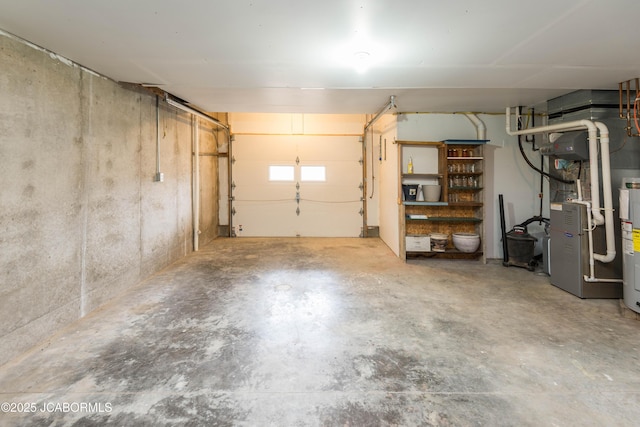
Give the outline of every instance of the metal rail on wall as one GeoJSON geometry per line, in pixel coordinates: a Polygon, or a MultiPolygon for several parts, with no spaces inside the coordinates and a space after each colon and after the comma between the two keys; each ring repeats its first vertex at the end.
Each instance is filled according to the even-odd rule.
{"type": "MultiPolygon", "coordinates": [[[[366,135],[369,130],[377,120],[390,110],[394,108],[397,108],[395,95],[391,95],[388,103],[381,108],[369,122],[365,124],[362,137],[361,136],[362,150],[362,171],[363,177],[362,192],[362,196],[361,200],[363,205],[361,210],[363,221],[361,237],[368,237],[367,203],[367,168],[366,159],[367,155],[366,146],[366,135]]],[[[372,150],[373,148],[373,141],[372,143],[372,150]]],[[[372,168],[373,170],[373,163],[372,168]]]]}
{"type": "MultiPolygon", "coordinates": [[[[199,251],[199,236],[200,196],[199,191],[200,187],[199,176],[199,159],[200,155],[199,146],[199,138],[197,118],[204,120],[217,126],[223,128],[227,136],[228,148],[228,156],[231,157],[231,136],[230,127],[216,119],[175,99],[167,93],[164,93],[164,100],[167,104],[192,115],[192,154],[194,163],[192,181],[193,246],[194,251],[199,251]]],[[[231,237],[232,223],[232,215],[231,194],[229,191],[229,237],[231,237]]],[[[229,180],[231,175],[231,166],[230,159],[228,159],[228,168],[229,180]]]]}

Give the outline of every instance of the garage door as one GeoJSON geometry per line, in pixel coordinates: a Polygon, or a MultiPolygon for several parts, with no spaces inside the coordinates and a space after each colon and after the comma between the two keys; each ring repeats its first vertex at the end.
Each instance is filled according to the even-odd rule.
{"type": "Polygon", "coordinates": [[[233,168],[232,177],[233,197],[233,222],[237,236],[261,236],[276,237],[299,236],[334,237],[360,237],[362,223],[361,209],[362,205],[362,167],[361,163],[362,147],[357,136],[266,136],[236,135],[233,147],[233,168]]]}

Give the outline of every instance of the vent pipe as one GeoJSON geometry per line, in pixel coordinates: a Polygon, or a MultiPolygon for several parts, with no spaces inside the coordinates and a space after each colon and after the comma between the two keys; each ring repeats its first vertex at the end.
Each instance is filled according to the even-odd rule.
{"type": "MultiPolygon", "coordinates": [[[[613,207],[611,183],[611,174],[609,152],[609,132],[607,127],[602,123],[589,120],[579,120],[532,128],[516,131],[511,131],[511,108],[506,107],[506,133],[512,136],[523,135],[529,135],[539,133],[562,132],[584,129],[588,130],[591,188],[591,211],[594,226],[605,224],[606,254],[593,254],[595,259],[604,263],[612,262],[616,257],[613,218],[613,207]],[[598,131],[600,132],[601,158],[603,187],[604,209],[605,215],[602,214],[600,205],[598,153],[598,131]]],[[[599,281],[595,279],[591,281],[599,281]]]]}
{"type": "Polygon", "coordinates": [[[477,117],[477,115],[473,113],[466,113],[465,116],[469,119],[476,129],[476,139],[481,140],[486,140],[486,127],[483,121],[477,117]]]}

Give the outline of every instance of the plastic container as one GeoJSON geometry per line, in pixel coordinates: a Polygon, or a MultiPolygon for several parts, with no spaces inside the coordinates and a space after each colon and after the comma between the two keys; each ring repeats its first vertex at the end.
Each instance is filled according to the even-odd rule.
{"type": "Polygon", "coordinates": [[[431,233],[430,236],[431,247],[432,251],[437,252],[445,252],[446,248],[448,244],[448,234],[436,233],[431,233]]]}
{"type": "Polygon", "coordinates": [[[535,246],[537,239],[526,233],[518,233],[511,230],[507,235],[507,248],[510,262],[520,264],[528,264],[533,259],[535,246]]]}
{"type": "Polygon", "coordinates": [[[440,199],[441,190],[441,186],[436,184],[430,185],[424,184],[426,185],[422,185],[422,189],[423,197],[424,201],[429,202],[438,202],[440,199]]]}
{"type": "Polygon", "coordinates": [[[417,184],[402,184],[403,195],[405,201],[416,201],[418,192],[418,189],[419,185],[417,184]]]}

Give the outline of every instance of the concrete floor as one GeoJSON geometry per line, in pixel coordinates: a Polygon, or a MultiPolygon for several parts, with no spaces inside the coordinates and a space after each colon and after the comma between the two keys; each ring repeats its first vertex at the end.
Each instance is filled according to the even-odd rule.
{"type": "Polygon", "coordinates": [[[402,263],[379,239],[241,239],[220,239],[155,276],[0,370],[1,401],[31,413],[0,412],[0,425],[56,426],[65,425],[347,426],[399,425],[404,426],[588,426],[638,425],[640,417],[640,321],[621,316],[618,300],[582,300],[551,286],[547,277],[498,263],[424,260],[402,263]]]}

